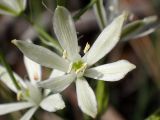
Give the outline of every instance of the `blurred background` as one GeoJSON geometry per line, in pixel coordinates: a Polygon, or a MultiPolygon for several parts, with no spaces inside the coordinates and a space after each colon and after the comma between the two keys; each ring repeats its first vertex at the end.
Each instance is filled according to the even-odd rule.
{"type": "MultiPolygon", "coordinates": [[[[142,19],[146,17],[156,15],[158,18],[158,23],[148,27],[152,27],[157,29],[151,34],[140,37],[130,37],[120,41],[116,47],[100,62],[107,63],[116,61],[122,59],[126,59],[137,66],[135,70],[131,72],[123,79],[117,82],[105,82],[106,89],[104,93],[107,97],[108,102],[103,111],[101,115],[100,119],[105,120],[143,120],[157,111],[160,107],[160,29],[158,29],[159,24],[160,10],[160,0],[104,0],[104,4],[108,19],[108,24],[115,17],[123,11],[126,10],[130,13],[128,21],[126,23],[137,20],[142,19]]],[[[17,73],[23,78],[27,78],[27,76],[23,61],[23,56],[21,52],[10,42],[14,39],[25,40],[30,38],[37,44],[39,44],[54,50],[49,44],[41,40],[40,33],[33,27],[32,20],[38,25],[45,29],[45,31],[54,38],[55,37],[52,25],[52,18],[56,4],[56,0],[28,0],[27,5],[25,12],[27,17],[28,15],[29,21],[23,16],[16,17],[0,15],[0,50],[4,55],[8,63],[16,73],[17,73]]],[[[57,115],[51,113],[47,113],[42,110],[38,111],[35,116],[38,120],[49,120],[53,119],[57,120],[61,119],[74,120],[83,120],[82,116],[83,116],[77,104],[77,100],[75,91],[75,87],[76,86],[72,85],[63,92],[64,98],[66,102],[67,107],[63,110],[57,112],[57,115]]],[[[75,19],[75,23],[79,40],[79,44],[83,50],[87,42],[91,45],[99,34],[100,30],[93,10],[91,6],[79,19],[75,19]]],[[[72,12],[73,16],[76,16],[77,12],[82,9],[90,3],[90,0],[66,0],[65,6],[72,12]]],[[[0,83],[0,102],[2,103],[11,102],[16,99],[16,95],[9,91],[4,84],[0,83]],[[7,94],[12,95],[8,99],[7,94]]],[[[43,68],[43,79],[47,78],[51,71],[47,68],[43,68]]],[[[96,80],[88,80],[94,90],[96,87],[96,80]]],[[[16,118],[21,115],[24,111],[10,114],[16,118]]],[[[5,116],[1,116],[0,120],[10,120],[9,114],[5,116]]],[[[158,113],[159,119],[151,119],[154,120],[160,120],[160,112],[158,113]]],[[[143,29],[144,32],[147,28],[143,29]]]]}

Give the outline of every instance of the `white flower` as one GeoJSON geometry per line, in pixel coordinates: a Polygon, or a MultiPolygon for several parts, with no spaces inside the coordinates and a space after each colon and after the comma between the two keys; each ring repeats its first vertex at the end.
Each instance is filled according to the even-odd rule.
{"type": "Polygon", "coordinates": [[[125,18],[125,14],[123,14],[118,17],[107,27],[103,31],[98,37],[94,43],[89,51],[82,57],[80,56],[79,52],[78,41],[74,24],[72,20],[71,16],[67,10],[63,7],[57,7],[54,15],[53,24],[54,30],[60,44],[64,50],[64,54],[63,58],[59,56],[55,53],[43,47],[29,43],[24,41],[19,41],[15,40],[11,41],[27,56],[31,59],[38,63],[47,67],[54,68],[58,70],[63,71],[62,75],[55,78],[50,78],[49,80],[43,81],[38,83],[39,86],[44,88],[51,89],[55,93],[61,92],[70,85],[73,81],[76,82],[76,87],[78,102],[78,104],[82,111],[92,117],[96,117],[97,111],[97,104],[95,95],[93,91],[86,80],[85,77],[101,80],[108,81],[117,81],[123,78],[127,73],[135,68],[136,66],[125,60],[121,60],[116,62],[95,67],[91,67],[112,50],[119,40],[123,23],[125,18]]]}
{"type": "Polygon", "coordinates": [[[28,1],[24,0],[0,0],[0,14],[7,15],[16,16],[20,14],[25,8],[26,6],[26,2],[28,1]]]}
{"type": "Polygon", "coordinates": [[[54,112],[65,107],[65,105],[60,94],[50,94],[50,91],[45,90],[43,94],[42,91],[42,89],[37,87],[36,82],[41,80],[41,69],[40,65],[34,62],[33,61],[26,57],[24,57],[24,61],[30,80],[31,81],[28,81],[24,82],[15,72],[14,75],[18,83],[21,87],[21,90],[17,90],[9,76],[4,67],[0,66],[0,80],[9,88],[14,92],[17,94],[17,98],[19,101],[14,103],[0,104],[0,115],[8,114],[9,113],[20,110],[30,108],[24,115],[20,120],[30,120],[32,116],[36,111],[39,107],[49,112],[54,112]]]}

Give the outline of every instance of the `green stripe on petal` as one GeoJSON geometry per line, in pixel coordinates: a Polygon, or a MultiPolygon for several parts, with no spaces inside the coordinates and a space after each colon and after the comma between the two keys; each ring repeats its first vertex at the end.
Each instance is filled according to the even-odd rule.
{"type": "Polygon", "coordinates": [[[14,40],[11,42],[16,45],[23,53],[26,56],[32,60],[42,65],[43,66],[49,67],[50,68],[54,68],[62,71],[67,72],[69,67],[69,63],[64,59],[59,56],[55,53],[51,51],[50,50],[38,45],[36,45],[26,41],[14,40]]]}
{"type": "Polygon", "coordinates": [[[67,51],[67,55],[68,59],[72,60],[77,59],[78,55],[79,57],[78,51],[79,47],[78,49],[78,41],[76,33],[75,26],[73,22],[72,18],[69,12],[66,8],[58,6],[55,11],[53,22],[54,31],[57,37],[59,42],[61,45],[63,49],[67,51]]]}

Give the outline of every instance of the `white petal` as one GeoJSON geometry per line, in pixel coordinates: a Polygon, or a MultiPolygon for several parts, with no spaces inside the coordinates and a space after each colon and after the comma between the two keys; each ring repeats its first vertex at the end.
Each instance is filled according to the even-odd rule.
{"type": "Polygon", "coordinates": [[[40,104],[41,107],[45,110],[49,112],[54,112],[58,110],[63,109],[65,106],[65,104],[60,94],[53,94],[49,96],[43,100],[40,104]]]}
{"type": "Polygon", "coordinates": [[[78,53],[78,41],[76,33],[75,26],[73,22],[72,18],[69,12],[66,8],[58,6],[55,11],[53,23],[54,30],[57,37],[60,43],[63,48],[63,49],[67,51],[68,58],[72,60],[77,59],[78,53]]]}
{"type": "Polygon", "coordinates": [[[102,65],[97,67],[91,68],[87,70],[86,71],[84,75],[84,76],[100,80],[111,81],[117,81],[125,77],[126,74],[132,70],[136,68],[136,66],[129,62],[125,60],[121,60],[113,63],[102,65]]]}
{"type": "MultiPolygon", "coordinates": [[[[9,75],[4,67],[0,66],[0,80],[10,89],[14,92],[17,93],[18,91],[13,82],[9,75]]],[[[25,87],[25,83],[23,82],[22,78],[15,73],[13,73],[15,78],[16,79],[20,86],[25,87]]]]}
{"type": "Polygon", "coordinates": [[[78,104],[82,111],[88,115],[94,118],[96,117],[97,113],[97,104],[95,95],[92,89],[89,85],[87,81],[83,78],[81,79],[77,79],[76,82],[76,87],[78,102],[78,104]]]}
{"type": "Polygon", "coordinates": [[[125,18],[125,14],[123,14],[121,15],[114,20],[108,27],[106,27],[98,37],[96,41],[94,43],[89,51],[84,57],[85,59],[86,57],[86,61],[90,67],[92,65],[95,63],[105,56],[106,54],[110,52],[117,43],[119,40],[120,36],[123,23],[125,18]]]}
{"type": "Polygon", "coordinates": [[[16,14],[17,13],[13,12],[13,10],[9,9],[8,10],[4,10],[0,8],[0,14],[5,15],[16,16],[16,14]]]}
{"type": "Polygon", "coordinates": [[[64,90],[65,89],[75,80],[76,76],[75,74],[66,74],[68,75],[59,76],[61,77],[52,78],[48,80],[42,81],[38,83],[37,83],[40,87],[48,89],[51,89],[54,93],[58,93],[64,90]]]}
{"type": "Polygon", "coordinates": [[[26,82],[27,87],[29,91],[29,96],[26,96],[26,99],[31,102],[36,103],[34,104],[39,105],[39,103],[40,103],[42,99],[42,95],[40,90],[36,84],[31,84],[30,82],[26,82]]]}
{"type": "Polygon", "coordinates": [[[41,68],[40,64],[37,63],[28,58],[29,57],[24,56],[24,61],[27,72],[29,76],[29,80],[30,79],[32,83],[36,83],[36,81],[40,81],[41,79],[41,68]]]}
{"type": "Polygon", "coordinates": [[[53,78],[61,76],[65,74],[65,73],[56,69],[54,69],[53,71],[52,69],[51,76],[50,74],[49,78],[53,78]]]}
{"type": "MultiPolygon", "coordinates": [[[[51,75],[50,73],[49,79],[53,79],[54,78],[59,77],[65,74],[65,73],[56,69],[54,69],[53,71],[52,69],[51,75]]],[[[46,96],[52,91],[49,89],[45,89],[44,91],[44,95],[46,96]]]]}
{"type": "Polygon", "coordinates": [[[44,66],[51,68],[53,68],[64,71],[65,72],[67,72],[69,67],[69,63],[67,61],[56,54],[48,49],[45,48],[41,46],[30,43],[31,42],[17,40],[13,40],[12,43],[14,43],[24,54],[26,56],[32,60],[44,66]]]}
{"type": "Polygon", "coordinates": [[[31,108],[22,116],[20,120],[30,120],[31,118],[38,108],[39,107],[35,107],[31,108]]]}
{"type": "Polygon", "coordinates": [[[1,0],[0,3],[2,5],[12,9],[15,11],[19,11],[19,8],[17,2],[14,0],[1,0]]]}
{"type": "Polygon", "coordinates": [[[0,104],[0,115],[3,115],[13,112],[24,109],[28,108],[33,106],[33,104],[28,102],[20,102],[16,103],[12,103],[4,104],[0,104]]]}
{"type": "Polygon", "coordinates": [[[27,7],[26,6],[27,0],[16,0],[18,4],[22,11],[23,10],[27,7]]]}

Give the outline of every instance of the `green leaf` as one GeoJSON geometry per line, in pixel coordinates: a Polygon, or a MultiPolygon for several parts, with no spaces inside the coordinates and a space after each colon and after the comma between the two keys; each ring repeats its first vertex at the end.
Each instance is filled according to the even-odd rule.
{"type": "Polygon", "coordinates": [[[135,39],[141,37],[142,37],[149,34],[153,32],[158,28],[160,27],[160,25],[158,21],[157,20],[157,16],[149,16],[151,17],[147,17],[142,20],[137,20],[126,25],[125,26],[123,29],[121,37],[122,41],[125,41],[131,39],[135,39]]]}
{"type": "Polygon", "coordinates": [[[158,109],[158,110],[146,119],[144,120],[160,120],[160,109],[158,109]]]}
{"type": "Polygon", "coordinates": [[[100,28],[102,31],[107,25],[107,19],[105,9],[103,4],[103,0],[97,0],[97,1],[94,5],[93,7],[95,12],[96,17],[100,28]]]}
{"type": "Polygon", "coordinates": [[[105,81],[98,80],[96,88],[96,96],[98,104],[98,114],[101,115],[107,108],[109,99],[109,95],[107,94],[109,94],[108,89],[106,89],[105,81]]]}

